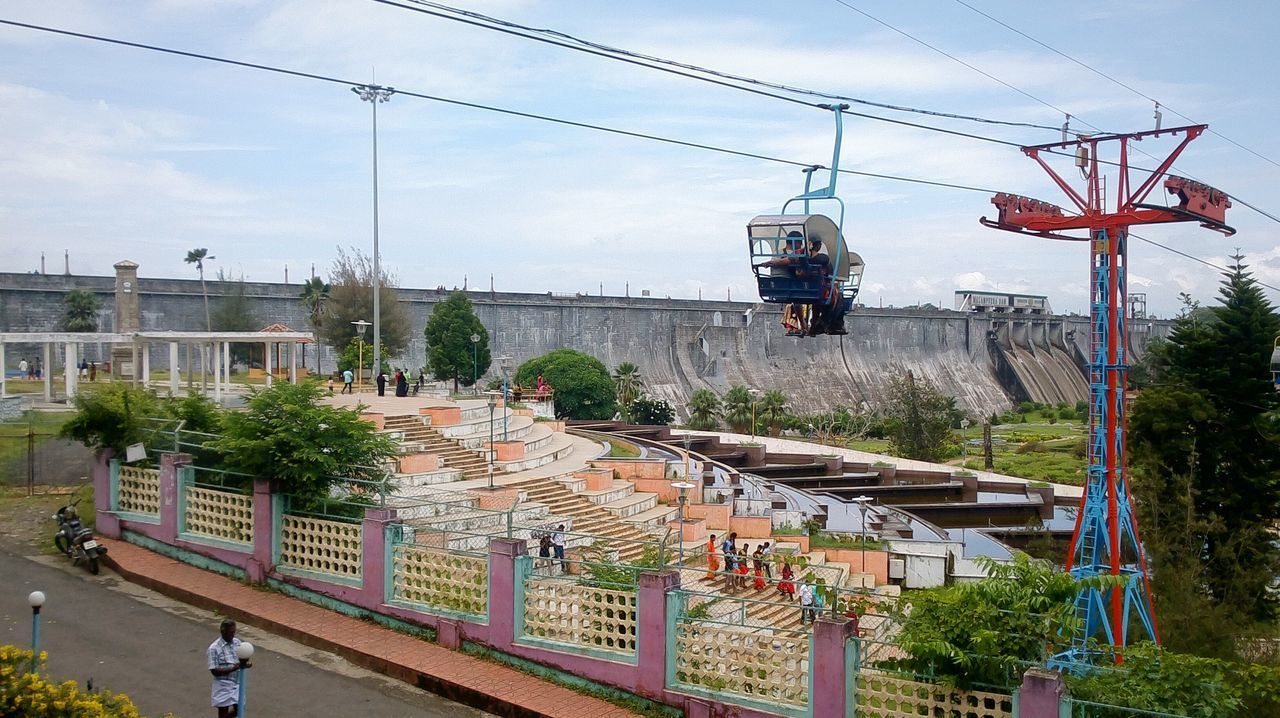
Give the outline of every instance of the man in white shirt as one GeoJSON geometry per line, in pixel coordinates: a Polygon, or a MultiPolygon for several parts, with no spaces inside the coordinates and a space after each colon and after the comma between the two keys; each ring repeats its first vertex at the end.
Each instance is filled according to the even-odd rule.
{"type": "Polygon", "coordinates": [[[816,611],[814,607],[815,596],[813,586],[806,581],[801,584],[799,591],[802,617],[802,626],[807,624],[811,620],[816,620],[816,611]]]}
{"type": "MultiPolygon", "coordinates": [[[[224,619],[220,625],[220,637],[211,644],[207,650],[208,667],[213,677],[211,696],[212,706],[218,709],[218,718],[234,718],[238,715],[239,683],[242,662],[238,657],[234,648],[242,642],[235,635],[237,626],[234,620],[224,619]]],[[[249,661],[243,661],[243,668],[251,667],[249,661]]]]}
{"type": "Polygon", "coordinates": [[[567,570],[565,559],[565,538],[564,536],[565,524],[560,524],[552,535],[552,546],[554,553],[554,558],[559,561],[562,572],[567,570]]]}

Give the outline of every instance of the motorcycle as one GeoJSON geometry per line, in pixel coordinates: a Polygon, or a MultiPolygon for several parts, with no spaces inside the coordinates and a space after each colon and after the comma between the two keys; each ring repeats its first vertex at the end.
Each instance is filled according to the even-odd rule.
{"type": "Polygon", "coordinates": [[[92,530],[83,526],[76,509],[80,499],[79,498],[60,508],[52,518],[58,522],[58,529],[54,537],[55,546],[62,553],[73,560],[73,564],[85,563],[90,573],[97,575],[99,571],[99,557],[107,552],[107,548],[94,540],[92,530]]]}

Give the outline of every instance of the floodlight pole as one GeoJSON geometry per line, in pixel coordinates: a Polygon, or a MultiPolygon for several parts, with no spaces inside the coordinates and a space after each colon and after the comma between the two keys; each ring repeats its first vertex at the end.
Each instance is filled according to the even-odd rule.
{"type": "Polygon", "coordinates": [[[370,102],[372,109],[373,188],[373,365],[380,370],[380,288],[381,282],[379,244],[379,190],[378,169],[377,104],[388,102],[395,91],[394,88],[370,84],[356,86],[349,88],[363,101],[370,102]]]}

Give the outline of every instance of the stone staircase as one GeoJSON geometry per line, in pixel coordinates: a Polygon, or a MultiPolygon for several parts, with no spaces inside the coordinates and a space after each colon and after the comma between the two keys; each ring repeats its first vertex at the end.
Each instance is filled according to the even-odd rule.
{"type": "MultiPolygon", "coordinates": [[[[727,576],[720,572],[712,579],[706,579],[705,570],[685,569],[682,573],[682,585],[696,592],[720,594],[716,599],[710,599],[709,613],[711,617],[721,621],[732,622],[742,621],[748,628],[773,628],[787,630],[801,630],[801,617],[799,599],[789,603],[777,591],[781,569],[780,565],[773,565],[773,580],[768,579],[765,588],[756,590],[754,571],[746,577],[746,590],[728,591],[727,576]]],[[[798,593],[799,583],[811,574],[814,579],[823,579],[825,585],[845,588],[850,576],[850,567],[846,564],[826,561],[825,553],[818,551],[802,555],[809,564],[803,568],[795,567],[795,580],[798,593]]],[[[775,553],[783,555],[792,553],[789,549],[796,545],[779,543],[775,548],[775,553]]],[[[828,604],[825,609],[831,611],[828,604]]]]}
{"type": "MultiPolygon", "coordinates": [[[[442,435],[440,431],[427,425],[422,417],[414,415],[386,416],[383,431],[397,436],[402,448],[402,453],[431,453],[440,457],[442,468],[458,470],[449,480],[467,480],[488,478],[489,465],[483,454],[483,449],[467,448],[461,444],[442,435]]],[[[495,465],[495,472],[502,468],[495,465]]]]}

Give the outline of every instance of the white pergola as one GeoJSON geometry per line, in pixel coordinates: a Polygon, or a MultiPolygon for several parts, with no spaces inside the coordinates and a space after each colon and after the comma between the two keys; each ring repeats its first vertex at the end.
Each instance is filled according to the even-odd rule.
{"type": "MultiPolygon", "coordinates": [[[[273,381],[272,358],[274,346],[282,344],[287,348],[288,378],[291,383],[297,383],[298,345],[312,342],[311,334],[304,332],[281,331],[242,332],[198,332],[144,331],[131,333],[65,332],[0,332],[0,396],[6,395],[5,344],[42,345],[44,400],[53,401],[52,371],[53,347],[60,344],[64,347],[65,394],[69,398],[75,395],[78,381],[79,345],[101,343],[119,347],[125,345],[131,348],[134,386],[140,383],[147,387],[150,383],[150,347],[154,344],[167,344],[169,348],[169,389],[176,396],[180,384],[179,349],[182,345],[207,349],[213,360],[212,398],[220,403],[224,392],[230,391],[231,344],[263,344],[265,348],[264,372],[266,384],[270,386],[273,381]]],[[[191,367],[188,361],[188,380],[190,384],[191,367]]]]}

